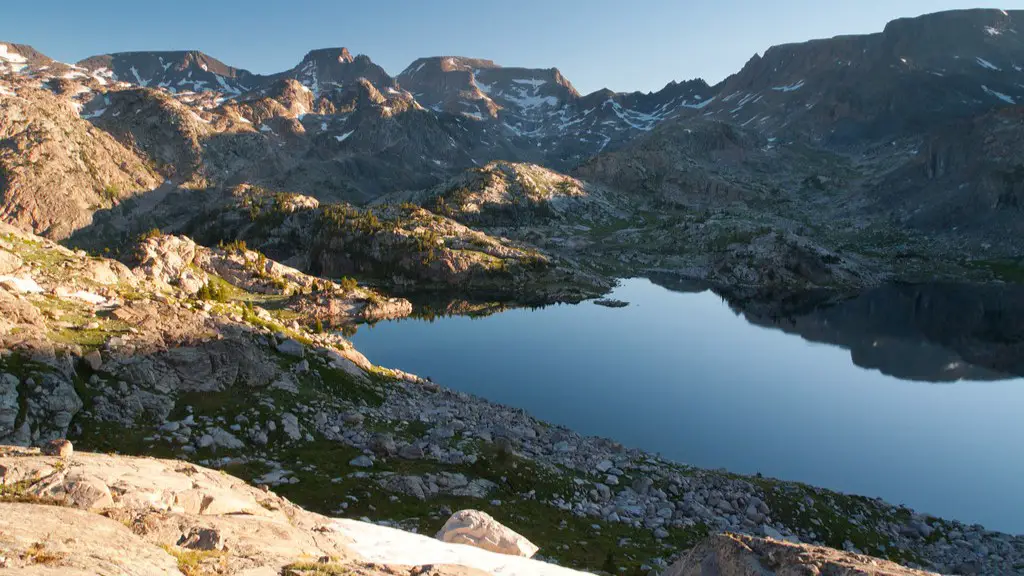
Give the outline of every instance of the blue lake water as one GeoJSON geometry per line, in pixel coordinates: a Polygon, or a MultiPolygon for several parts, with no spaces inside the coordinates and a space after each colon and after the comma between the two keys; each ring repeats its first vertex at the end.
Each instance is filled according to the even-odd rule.
{"type": "Polygon", "coordinates": [[[1019,292],[975,297],[969,290],[882,290],[847,304],[777,318],[761,313],[739,314],[713,292],[677,293],[645,279],[624,280],[611,296],[632,304],[617,310],[587,302],[532,310],[517,309],[482,318],[448,317],[430,321],[409,319],[359,327],[352,342],[375,363],[415,373],[452,388],[525,409],[542,419],[701,467],[767,475],[905,504],[920,511],[1014,533],[1024,533],[1024,382],[1019,377],[1023,364],[1015,332],[1024,301],[1019,292]]]}

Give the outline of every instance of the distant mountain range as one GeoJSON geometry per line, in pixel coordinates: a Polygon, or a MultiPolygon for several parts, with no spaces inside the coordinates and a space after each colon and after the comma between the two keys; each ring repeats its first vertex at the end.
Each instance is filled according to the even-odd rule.
{"type": "Polygon", "coordinates": [[[367,57],[341,48],[314,49],[290,70],[259,76],[196,51],[120,53],[90,57],[72,65],[55,62],[27,45],[0,44],[0,139],[15,141],[0,156],[5,219],[59,238],[89,224],[108,199],[152,192],[154,180],[166,187],[223,191],[245,184],[316,197],[319,201],[363,203],[458,182],[489,181],[459,176],[497,161],[536,164],[594,183],[633,213],[631,224],[650,235],[638,243],[656,255],[615,254],[616,262],[639,260],[654,268],[685,269],[701,277],[756,284],[768,281],[753,249],[766,229],[802,255],[809,245],[826,262],[792,264],[787,272],[811,282],[864,284],[891,275],[896,256],[905,274],[931,273],[936,257],[955,264],[1015,257],[1024,252],[1024,128],[1024,39],[1015,22],[1024,22],[1024,11],[976,10],[946,12],[893,21],[877,34],[841,37],[772,47],[714,87],[698,79],[668,85],[654,93],[599,91],[582,96],[559,70],[504,67],[488,60],[451,56],[420,58],[394,77],[367,57]],[[23,162],[43,145],[54,147],[41,157],[62,158],[59,175],[23,162]],[[749,239],[742,258],[730,238],[749,239]],[[48,135],[43,140],[27,136],[27,125],[48,135]],[[58,178],[65,196],[53,196],[53,178],[58,178]],[[94,154],[92,141],[111,150],[94,154]]]}

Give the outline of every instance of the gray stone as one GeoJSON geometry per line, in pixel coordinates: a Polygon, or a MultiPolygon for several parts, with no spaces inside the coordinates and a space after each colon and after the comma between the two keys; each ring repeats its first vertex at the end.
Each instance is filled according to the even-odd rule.
{"type": "Polygon", "coordinates": [[[419,446],[412,444],[408,444],[401,447],[398,451],[398,457],[408,460],[415,460],[422,459],[424,456],[423,450],[419,446]]]}
{"type": "Polygon", "coordinates": [[[299,426],[298,418],[295,414],[288,412],[281,415],[281,426],[284,433],[290,440],[295,441],[299,440],[302,436],[299,426]]]}
{"type": "Polygon", "coordinates": [[[371,438],[369,444],[370,449],[380,456],[389,456],[398,452],[398,447],[392,435],[387,433],[378,433],[371,438]]]}
{"type": "Polygon", "coordinates": [[[276,348],[279,353],[290,356],[299,358],[303,358],[305,353],[305,348],[303,344],[291,338],[286,338],[279,343],[276,348]]]}
{"type": "Polygon", "coordinates": [[[373,467],[373,459],[366,455],[360,455],[349,462],[351,466],[364,468],[373,467]]]}
{"type": "Polygon", "coordinates": [[[101,352],[97,350],[93,350],[86,354],[83,358],[84,362],[89,366],[91,370],[96,371],[101,370],[103,363],[101,352]]]}
{"type": "Polygon", "coordinates": [[[653,480],[648,477],[639,477],[632,484],[632,489],[638,494],[642,496],[646,496],[653,485],[653,480]]]}

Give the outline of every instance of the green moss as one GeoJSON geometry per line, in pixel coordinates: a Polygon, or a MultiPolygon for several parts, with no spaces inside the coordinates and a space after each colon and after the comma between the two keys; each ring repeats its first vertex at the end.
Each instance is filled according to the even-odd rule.
{"type": "Polygon", "coordinates": [[[984,270],[988,272],[996,279],[1013,283],[1024,283],[1024,259],[1001,259],[997,260],[979,260],[968,263],[968,267],[984,270]]]}
{"type": "Polygon", "coordinates": [[[754,478],[749,480],[760,486],[774,518],[793,528],[814,532],[818,540],[833,548],[844,549],[846,542],[850,542],[864,553],[902,563],[913,562],[921,564],[921,559],[909,551],[890,547],[890,537],[869,528],[883,521],[904,524],[910,520],[910,512],[901,508],[893,512],[886,506],[866,497],[849,495],[817,489],[806,485],[769,479],[754,478]],[[854,518],[864,518],[858,523],[854,522],[854,518]]]}

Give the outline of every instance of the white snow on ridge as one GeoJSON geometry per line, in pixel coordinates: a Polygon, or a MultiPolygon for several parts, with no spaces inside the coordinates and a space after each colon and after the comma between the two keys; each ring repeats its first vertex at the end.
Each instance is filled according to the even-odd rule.
{"type": "Polygon", "coordinates": [[[485,94],[491,94],[492,90],[493,84],[488,84],[484,83],[478,79],[474,77],[474,82],[478,89],[485,94]]]}
{"type": "Polygon", "coordinates": [[[215,74],[214,76],[225,92],[230,93],[237,94],[242,93],[237,89],[229,85],[221,75],[215,74]]]}
{"type": "Polygon", "coordinates": [[[801,80],[791,85],[774,87],[773,86],[772,90],[782,92],[790,92],[798,90],[804,86],[805,82],[804,80],[801,80]]]}
{"type": "Polygon", "coordinates": [[[546,105],[549,106],[556,106],[558,102],[557,98],[553,96],[542,97],[538,96],[525,96],[517,97],[509,95],[505,95],[505,99],[516,104],[521,108],[527,109],[531,108],[535,108],[546,105]]]}
{"type": "Polygon", "coordinates": [[[997,98],[1009,104],[1016,104],[1015,100],[1010,96],[990,89],[986,86],[982,84],[982,89],[988,94],[997,98]]]}
{"type": "Polygon", "coordinates": [[[136,68],[132,65],[131,71],[135,78],[138,84],[143,87],[148,87],[148,81],[143,81],[140,76],[136,68]]]}
{"type": "Polygon", "coordinates": [[[0,44],[0,60],[16,64],[22,64],[27,63],[27,58],[26,58],[15,52],[11,51],[9,46],[5,44],[0,44]]]}
{"type": "Polygon", "coordinates": [[[680,105],[683,107],[693,109],[702,109],[704,108],[714,101],[715,101],[716,97],[712,97],[712,98],[704,100],[696,104],[690,104],[685,102],[680,105]]]}
{"type": "Polygon", "coordinates": [[[96,118],[102,116],[106,112],[107,108],[101,108],[89,114],[82,115],[81,118],[86,120],[96,118]]]}
{"type": "Polygon", "coordinates": [[[539,79],[513,79],[512,82],[518,84],[533,86],[535,89],[547,83],[547,81],[539,79]]]}
{"type": "Polygon", "coordinates": [[[984,29],[987,34],[991,36],[998,36],[1002,34],[1003,33],[999,30],[995,28],[990,26],[986,26],[984,29]]]}
{"type": "Polygon", "coordinates": [[[340,136],[335,136],[335,139],[339,142],[343,142],[351,136],[355,131],[356,130],[352,130],[348,132],[347,132],[340,136]]]}
{"type": "Polygon", "coordinates": [[[988,61],[980,57],[976,57],[976,60],[979,66],[988,69],[995,71],[1001,71],[1001,69],[995,65],[988,61]]]}

